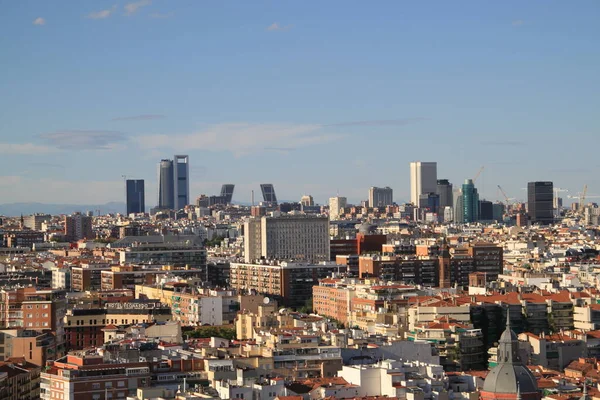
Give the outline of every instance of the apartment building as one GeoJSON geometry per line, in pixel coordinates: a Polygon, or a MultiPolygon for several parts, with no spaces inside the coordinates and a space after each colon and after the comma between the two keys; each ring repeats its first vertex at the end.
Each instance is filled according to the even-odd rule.
{"type": "Polygon", "coordinates": [[[67,344],[70,349],[81,349],[91,347],[98,347],[104,345],[106,326],[126,326],[134,324],[164,322],[171,320],[171,311],[170,307],[155,300],[133,300],[126,302],[114,302],[107,303],[100,307],[92,304],[78,305],[68,310],[64,318],[64,322],[67,344]]]}
{"type": "Polygon", "coordinates": [[[327,262],[316,264],[309,264],[300,262],[272,261],[264,262],[258,264],[236,263],[231,263],[230,270],[230,284],[233,289],[247,291],[272,296],[283,304],[288,305],[301,305],[312,297],[312,287],[317,284],[318,280],[332,275],[332,273],[343,271],[344,267],[327,262]]]}
{"type": "Polygon", "coordinates": [[[329,218],[325,216],[304,214],[294,212],[286,214],[279,213],[272,216],[264,216],[259,219],[253,217],[244,223],[244,258],[246,263],[252,263],[260,259],[277,260],[289,260],[309,262],[330,261],[329,224],[329,218]]]}
{"type": "Polygon", "coordinates": [[[41,367],[26,361],[21,357],[16,357],[0,362],[0,395],[3,400],[34,400],[40,398],[40,373],[41,367]]]}
{"type": "Polygon", "coordinates": [[[150,386],[151,376],[149,363],[145,361],[133,362],[121,362],[117,360],[111,360],[105,361],[103,356],[94,354],[89,355],[83,354],[79,355],[71,354],[53,362],[41,375],[40,398],[44,400],[53,400],[57,399],[70,400],[96,400],[109,398],[116,399],[135,395],[137,388],[150,386]]]}
{"type": "Polygon", "coordinates": [[[80,292],[87,291],[98,291],[102,289],[102,277],[101,275],[102,271],[106,271],[110,270],[110,264],[106,263],[87,263],[71,267],[71,290],[80,292]]]}

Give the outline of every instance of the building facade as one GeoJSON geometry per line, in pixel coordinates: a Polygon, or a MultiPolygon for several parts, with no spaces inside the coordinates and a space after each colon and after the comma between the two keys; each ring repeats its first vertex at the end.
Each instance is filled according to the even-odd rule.
{"type": "Polygon", "coordinates": [[[186,205],[190,204],[189,199],[189,155],[175,155],[173,163],[174,176],[173,180],[174,184],[173,194],[174,192],[174,206],[176,210],[183,209],[186,205]]]}
{"type": "Polygon", "coordinates": [[[126,182],[126,207],[127,215],[134,213],[145,213],[145,197],[144,180],[137,180],[127,179],[126,182]]]}
{"type": "Polygon", "coordinates": [[[548,181],[543,182],[529,182],[527,187],[528,195],[528,213],[530,221],[534,224],[537,223],[544,225],[552,224],[554,219],[554,211],[553,202],[554,196],[553,183],[548,181]]]}
{"type": "Polygon", "coordinates": [[[347,203],[347,198],[345,197],[336,196],[329,199],[329,215],[331,220],[335,220],[339,219],[340,211],[342,209],[346,207],[347,203]]]}
{"type": "Polygon", "coordinates": [[[70,216],[65,216],[64,227],[64,231],[65,237],[67,241],[77,241],[83,239],[87,239],[91,240],[95,238],[92,227],[92,217],[84,215],[80,213],[77,213],[70,216]]]}
{"type": "Polygon", "coordinates": [[[378,187],[371,187],[369,190],[369,207],[384,207],[393,204],[393,190],[389,187],[380,188],[378,187]]]}
{"type": "Polygon", "coordinates": [[[463,223],[470,223],[475,222],[479,220],[479,195],[477,190],[472,179],[467,179],[462,186],[462,207],[463,223]]]}
{"type": "Polygon", "coordinates": [[[422,162],[419,161],[415,162],[411,162],[410,165],[411,198],[411,204],[418,205],[420,195],[427,193],[435,193],[437,189],[437,162],[422,162]]]}
{"type": "Polygon", "coordinates": [[[159,184],[158,193],[158,208],[163,209],[175,209],[174,192],[174,169],[173,160],[164,159],[160,161],[158,169],[158,180],[159,184]]]}

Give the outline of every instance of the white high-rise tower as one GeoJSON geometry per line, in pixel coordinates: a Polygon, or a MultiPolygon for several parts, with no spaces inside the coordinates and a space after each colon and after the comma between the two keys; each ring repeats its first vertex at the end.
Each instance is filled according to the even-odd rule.
{"type": "Polygon", "coordinates": [[[410,163],[410,174],[411,196],[411,203],[417,206],[419,205],[419,196],[423,194],[433,193],[437,192],[437,162],[422,162],[418,161],[410,163]]]}

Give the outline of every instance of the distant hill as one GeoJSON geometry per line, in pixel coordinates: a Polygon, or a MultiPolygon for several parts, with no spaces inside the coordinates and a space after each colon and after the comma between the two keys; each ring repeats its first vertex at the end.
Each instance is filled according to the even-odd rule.
{"type": "Polygon", "coordinates": [[[0,204],[0,215],[9,216],[29,215],[35,213],[45,213],[53,215],[66,214],[71,214],[75,212],[80,212],[84,213],[88,211],[93,211],[95,216],[99,209],[101,214],[114,213],[123,213],[126,211],[126,207],[125,203],[117,202],[110,202],[105,204],[95,205],[65,204],[24,203],[16,203],[0,204]]]}

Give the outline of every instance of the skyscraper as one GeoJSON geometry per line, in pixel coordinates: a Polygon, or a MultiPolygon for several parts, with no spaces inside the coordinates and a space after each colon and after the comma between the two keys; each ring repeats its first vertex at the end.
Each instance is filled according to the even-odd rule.
{"type": "Polygon", "coordinates": [[[479,195],[477,190],[475,187],[472,179],[466,179],[464,184],[462,186],[462,195],[463,217],[463,222],[468,223],[475,222],[479,220],[479,195]]]}
{"type": "Polygon", "coordinates": [[[421,194],[436,193],[437,189],[437,162],[418,162],[411,162],[410,165],[411,198],[411,203],[418,205],[419,201],[419,197],[421,194]]]}
{"type": "Polygon", "coordinates": [[[384,207],[393,204],[393,190],[389,187],[380,188],[378,187],[371,187],[369,190],[369,207],[384,207]]]}
{"type": "Polygon", "coordinates": [[[174,169],[172,160],[164,159],[160,161],[158,173],[159,177],[158,208],[163,209],[174,209],[175,204],[174,199],[174,169]]]}
{"type": "Polygon", "coordinates": [[[300,201],[301,205],[306,206],[314,206],[314,200],[312,196],[313,195],[303,195],[300,201]]]}
{"type": "Polygon", "coordinates": [[[454,204],[453,213],[453,222],[458,223],[464,223],[464,216],[463,195],[462,188],[454,190],[453,195],[454,204]]]}
{"type": "Polygon", "coordinates": [[[277,205],[277,198],[275,193],[274,186],[271,184],[261,184],[260,186],[262,191],[263,199],[265,203],[269,203],[272,205],[277,205]]]}
{"type": "Polygon", "coordinates": [[[189,159],[188,155],[174,155],[174,191],[174,205],[177,210],[184,208],[185,206],[189,204],[189,159]]]}
{"type": "Polygon", "coordinates": [[[144,180],[137,180],[127,179],[126,182],[126,203],[127,215],[134,213],[145,213],[145,199],[144,180]]]}
{"type": "Polygon", "coordinates": [[[221,189],[221,193],[220,196],[223,197],[226,204],[231,204],[232,198],[234,191],[235,185],[233,184],[223,184],[221,189]]]}
{"type": "Polygon", "coordinates": [[[453,185],[446,179],[437,180],[437,187],[436,192],[439,196],[439,207],[441,211],[437,213],[442,214],[445,207],[453,207],[454,202],[453,201],[453,185]]]}
{"type": "Polygon", "coordinates": [[[528,182],[528,213],[531,223],[539,223],[544,225],[553,223],[554,218],[553,211],[553,199],[554,197],[553,182],[546,181],[544,182],[528,182]]]}
{"type": "Polygon", "coordinates": [[[339,218],[340,210],[341,209],[347,206],[347,198],[345,197],[336,196],[329,199],[329,212],[330,220],[336,220],[339,218]]]}

